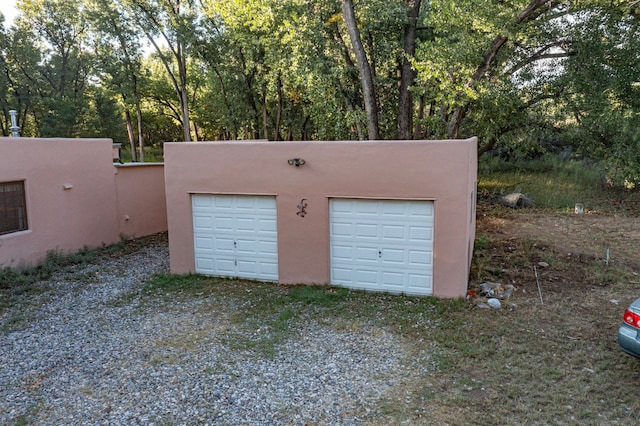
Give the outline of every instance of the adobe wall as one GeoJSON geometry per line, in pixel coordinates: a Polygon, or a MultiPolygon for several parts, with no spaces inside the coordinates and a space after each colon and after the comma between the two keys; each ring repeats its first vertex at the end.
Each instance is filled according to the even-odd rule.
{"type": "Polygon", "coordinates": [[[56,139],[0,138],[0,182],[25,180],[25,184],[28,230],[0,236],[0,267],[17,266],[22,263],[33,264],[44,258],[49,250],[58,250],[64,253],[77,250],[85,246],[94,247],[118,241],[112,157],[112,141],[108,139],[56,139]]]}
{"type": "Polygon", "coordinates": [[[456,297],[465,295],[475,232],[475,197],[477,173],[477,139],[443,141],[247,142],[165,143],[165,179],[170,251],[171,273],[194,273],[194,253],[193,230],[190,196],[195,193],[227,194],[276,195],[277,208],[279,279],[281,283],[326,283],[330,282],[329,247],[329,199],[334,197],[433,200],[435,207],[434,263],[433,292],[437,297],[456,297]],[[307,201],[307,215],[303,218],[297,215],[297,206],[304,197],[307,201]],[[303,158],[307,164],[300,167],[290,166],[287,159],[303,158]]]}
{"type": "Polygon", "coordinates": [[[164,165],[160,163],[127,163],[121,165],[115,164],[115,179],[116,189],[118,234],[124,238],[133,238],[167,231],[166,202],[164,183],[164,165]]]}
{"type": "Polygon", "coordinates": [[[86,246],[92,248],[119,242],[120,236],[135,237],[166,231],[166,206],[164,192],[164,176],[162,164],[140,165],[131,166],[123,165],[116,167],[113,163],[113,147],[111,139],[58,139],[0,138],[0,182],[25,181],[25,190],[28,224],[28,230],[0,235],[0,268],[35,264],[42,260],[51,249],[64,253],[74,252],[86,246]]]}

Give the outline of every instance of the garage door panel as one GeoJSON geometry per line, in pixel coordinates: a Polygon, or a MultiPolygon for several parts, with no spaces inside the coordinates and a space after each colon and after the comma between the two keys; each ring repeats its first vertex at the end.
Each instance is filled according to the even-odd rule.
{"type": "Polygon", "coordinates": [[[236,226],[235,230],[239,232],[246,232],[255,233],[257,229],[256,219],[254,217],[250,217],[243,215],[239,215],[234,218],[234,221],[236,226]]]}
{"type": "Polygon", "coordinates": [[[352,268],[346,268],[334,267],[331,271],[331,277],[332,283],[337,284],[347,284],[353,282],[353,274],[354,272],[352,268]]]}
{"type": "Polygon", "coordinates": [[[352,224],[347,222],[338,221],[331,223],[331,231],[333,236],[338,237],[352,237],[354,229],[352,224]]]}
{"type": "Polygon", "coordinates": [[[193,219],[194,225],[194,229],[201,230],[212,230],[213,228],[213,223],[212,219],[210,215],[206,215],[198,214],[199,215],[194,215],[193,219]]]}
{"type": "Polygon", "coordinates": [[[395,249],[385,248],[381,255],[381,259],[383,263],[405,264],[406,262],[406,250],[402,249],[395,249]]]}
{"type": "Polygon", "coordinates": [[[431,289],[431,277],[425,274],[413,273],[408,273],[409,288],[421,289],[426,287],[431,289]]]}
{"type": "Polygon", "coordinates": [[[276,233],[277,231],[277,221],[274,219],[259,219],[258,222],[258,230],[261,232],[267,232],[276,233]]]}
{"type": "Polygon", "coordinates": [[[403,218],[407,215],[407,211],[408,207],[405,202],[401,201],[384,201],[380,206],[380,211],[383,216],[399,217],[403,218]]]}
{"type": "Polygon", "coordinates": [[[236,252],[240,254],[254,255],[259,252],[258,247],[258,242],[254,240],[248,240],[241,238],[237,238],[236,243],[236,252]]]}
{"type": "Polygon", "coordinates": [[[252,276],[257,275],[258,270],[257,269],[257,261],[253,260],[249,260],[243,259],[245,260],[239,260],[235,263],[237,263],[237,269],[240,276],[245,276],[247,275],[252,276]]]}
{"type": "Polygon", "coordinates": [[[408,264],[413,266],[414,265],[432,265],[432,257],[433,257],[432,253],[427,251],[413,250],[409,250],[408,259],[408,264]]]}
{"type": "Polygon", "coordinates": [[[236,263],[233,258],[217,257],[214,263],[215,269],[211,274],[227,277],[231,277],[236,276],[235,272],[236,268],[236,263]]]}
{"type": "Polygon", "coordinates": [[[228,212],[223,214],[217,214],[214,218],[213,214],[211,219],[214,224],[212,228],[218,233],[223,232],[233,232],[235,227],[235,222],[232,216],[230,216],[228,212]]]}
{"type": "Polygon", "coordinates": [[[356,278],[355,283],[356,283],[367,288],[376,288],[378,285],[378,275],[377,271],[373,271],[368,269],[356,269],[356,278]]]}
{"type": "Polygon", "coordinates": [[[401,289],[405,284],[405,274],[401,272],[384,272],[380,275],[382,275],[382,283],[385,288],[392,287],[396,289],[401,289]]]}
{"type": "Polygon", "coordinates": [[[346,201],[344,202],[350,203],[355,206],[355,210],[359,216],[363,217],[372,216],[376,216],[378,213],[378,208],[377,201],[373,200],[356,200],[346,201]]]}
{"type": "Polygon", "coordinates": [[[433,230],[431,227],[423,226],[409,226],[408,233],[410,241],[433,241],[433,230]]]}
{"type": "Polygon", "coordinates": [[[211,203],[212,201],[210,197],[199,196],[195,195],[196,196],[192,196],[192,205],[194,208],[194,210],[200,207],[204,207],[207,208],[211,207],[211,203]]]}
{"type": "Polygon", "coordinates": [[[195,247],[200,250],[213,250],[214,245],[213,238],[209,237],[198,237],[200,238],[195,238],[194,243],[195,243],[195,247]]]}
{"type": "Polygon", "coordinates": [[[278,275],[276,202],[273,196],[246,196],[194,194],[192,200],[194,231],[194,248],[196,260],[196,272],[211,275],[278,281],[278,275]]]}
{"type": "Polygon", "coordinates": [[[366,247],[363,246],[359,247],[355,247],[355,253],[356,255],[354,260],[361,262],[373,262],[377,263],[379,258],[378,249],[375,247],[366,247]]]}
{"type": "Polygon", "coordinates": [[[266,254],[277,253],[277,242],[273,241],[259,241],[257,247],[258,253],[266,254]]]}
{"type": "Polygon", "coordinates": [[[393,240],[404,241],[406,237],[405,231],[405,227],[398,225],[382,225],[382,237],[386,240],[393,240]]]}
{"type": "Polygon", "coordinates": [[[231,237],[224,237],[218,236],[213,238],[215,242],[214,247],[215,250],[221,252],[233,253],[234,249],[234,239],[231,237]]]}
{"type": "Polygon", "coordinates": [[[354,288],[428,295],[432,293],[431,278],[433,271],[433,202],[425,201],[346,199],[331,199],[330,204],[330,227],[331,275],[332,283],[354,288]]]}
{"type": "Polygon", "coordinates": [[[352,246],[334,245],[332,253],[332,259],[339,260],[348,260],[350,261],[354,259],[354,249],[352,246]]]}
{"type": "Polygon", "coordinates": [[[330,210],[332,217],[340,217],[346,215],[350,217],[353,211],[353,205],[351,201],[348,202],[344,200],[341,200],[345,202],[337,203],[331,203],[330,210]]]}
{"type": "Polygon", "coordinates": [[[407,205],[408,212],[408,216],[418,218],[433,217],[434,207],[433,203],[426,202],[424,203],[415,203],[407,205]]]}
{"type": "Polygon", "coordinates": [[[273,281],[278,281],[278,264],[273,262],[269,263],[270,262],[261,262],[259,265],[259,275],[273,281]]]}
{"type": "Polygon", "coordinates": [[[379,239],[378,230],[378,224],[370,224],[362,223],[360,224],[356,224],[356,236],[359,238],[366,238],[379,239]]]}
{"type": "Polygon", "coordinates": [[[206,198],[210,200],[212,205],[216,211],[222,211],[226,210],[229,211],[233,210],[234,205],[235,197],[231,196],[227,196],[219,195],[212,198],[208,195],[202,195],[198,197],[206,198]]]}
{"type": "Polygon", "coordinates": [[[196,267],[197,268],[204,271],[213,271],[214,269],[214,264],[213,259],[209,257],[203,258],[198,257],[195,259],[196,267]]]}
{"type": "Polygon", "coordinates": [[[238,211],[248,210],[249,211],[254,211],[256,210],[256,206],[257,200],[253,197],[236,197],[234,198],[235,204],[235,206],[238,211]]]}

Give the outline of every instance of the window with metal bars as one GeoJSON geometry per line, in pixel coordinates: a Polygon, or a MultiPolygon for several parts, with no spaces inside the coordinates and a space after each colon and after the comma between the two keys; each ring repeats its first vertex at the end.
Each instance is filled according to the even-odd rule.
{"type": "Polygon", "coordinates": [[[24,181],[15,181],[11,182],[0,182],[0,235],[24,230],[28,229],[25,194],[24,185],[24,181]]]}

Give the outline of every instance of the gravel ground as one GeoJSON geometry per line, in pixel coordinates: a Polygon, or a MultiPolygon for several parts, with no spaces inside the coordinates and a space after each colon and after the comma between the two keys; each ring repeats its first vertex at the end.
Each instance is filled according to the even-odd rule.
{"type": "Polygon", "coordinates": [[[140,289],[147,276],[168,270],[168,252],[165,241],[155,241],[133,253],[116,259],[105,256],[95,264],[61,272],[44,284],[48,289],[4,310],[0,324],[0,424],[74,425],[235,424],[263,425],[318,424],[344,425],[389,423],[393,420],[385,417],[385,402],[402,391],[410,371],[426,363],[409,354],[399,338],[381,329],[366,325],[354,331],[334,329],[326,319],[310,319],[298,325],[295,334],[277,347],[275,356],[271,357],[229,347],[224,337],[231,326],[229,312],[211,310],[214,300],[206,296],[171,300],[166,297],[141,294],[140,289]],[[20,327],[8,327],[9,318],[15,326],[16,318],[20,327]]]}

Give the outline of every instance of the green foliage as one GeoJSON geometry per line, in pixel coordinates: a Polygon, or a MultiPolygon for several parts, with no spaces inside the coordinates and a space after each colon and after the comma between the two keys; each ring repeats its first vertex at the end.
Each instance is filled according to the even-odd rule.
{"type": "Polygon", "coordinates": [[[48,251],[46,257],[39,265],[31,266],[7,267],[0,269],[0,289],[8,289],[18,287],[29,286],[39,281],[45,280],[51,277],[53,273],[57,272],[66,267],[73,265],[83,265],[94,261],[97,253],[86,247],[76,252],[72,253],[66,255],[56,250],[52,250],[48,251]]]}
{"type": "MultiPolygon", "coordinates": [[[[131,156],[131,146],[150,145],[155,151],[164,141],[233,139],[358,139],[366,135],[366,120],[359,76],[338,0],[206,0],[202,1],[108,0],[19,0],[20,15],[11,28],[0,31],[0,109],[4,119],[0,131],[8,135],[8,109],[17,109],[24,136],[106,136],[122,143],[131,156]],[[133,132],[127,132],[127,119],[133,132]]],[[[417,22],[416,54],[405,55],[404,36],[412,1],[404,0],[355,2],[357,23],[374,75],[382,138],[393,139],[398,135],[399,67],[408,58],[417,74],[411,89],[415,138],[479,137],[481,152],[492,151],[510,159],[525,159],[565,150],[602,161],[611,185],[633,187],[639,183],[638,134],[640,123],[640,51],[637,6],[624,1],[584,0],[563,3],[423,0],[417,22]]]]}

